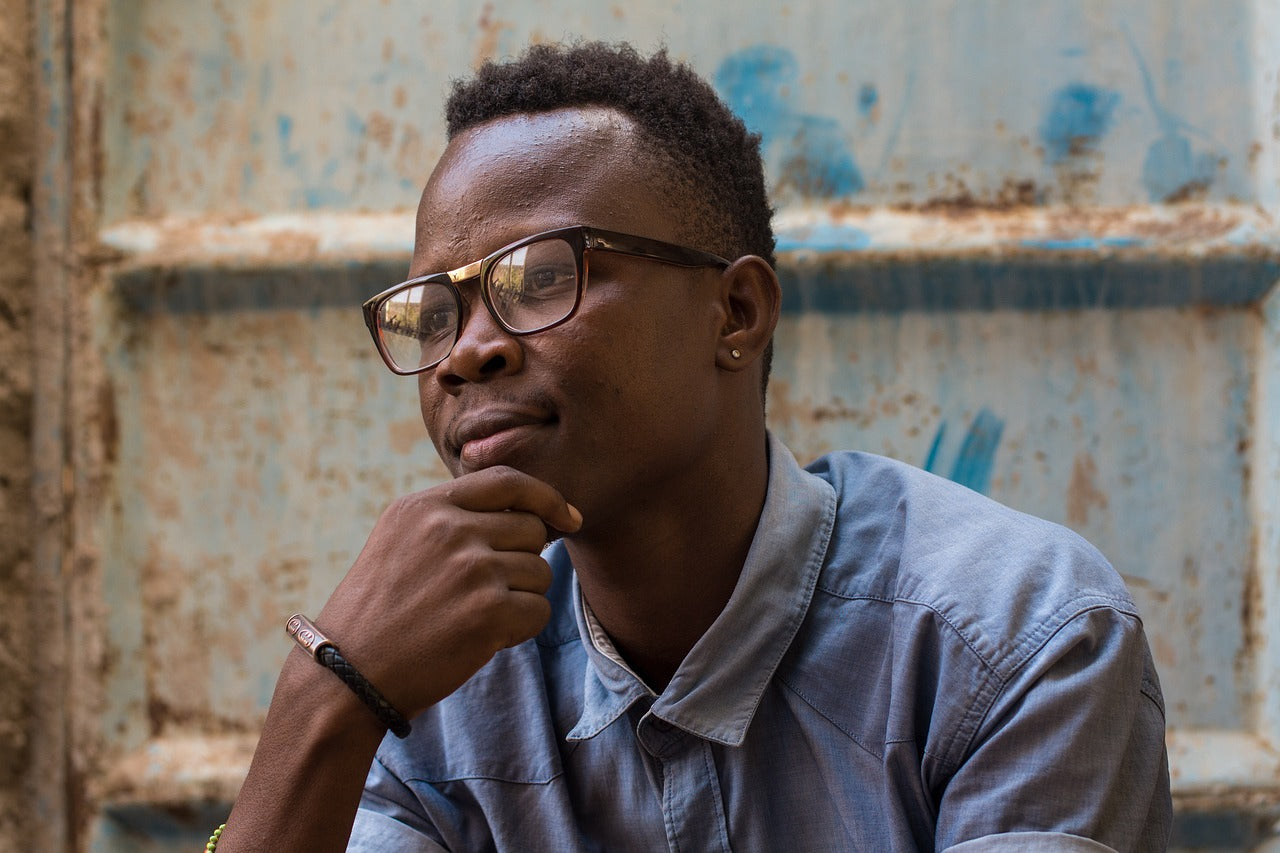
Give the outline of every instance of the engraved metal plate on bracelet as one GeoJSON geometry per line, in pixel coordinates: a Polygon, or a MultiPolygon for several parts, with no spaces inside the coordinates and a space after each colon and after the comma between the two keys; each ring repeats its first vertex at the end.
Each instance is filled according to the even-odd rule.
{"type": "Polygon", "coordinates": [[[316,627],[307,617],[299,612],[290,617],[285,626],[286,633],[300,646],[308,651],[315,658],[321,647],[328,645],[333,646],[332,641],[319,631],[316,627]]]}

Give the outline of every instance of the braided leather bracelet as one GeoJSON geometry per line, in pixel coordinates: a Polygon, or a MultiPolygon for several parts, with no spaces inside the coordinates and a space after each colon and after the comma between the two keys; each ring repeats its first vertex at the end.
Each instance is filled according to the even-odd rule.
{"type": "Polygon", "coordinates": [[[377,717],[380,722],[399,738],[406,738],[411,730],[410,724],[354,666],[342,656],[334,643],[319,631],[313,623],[300,612],[290,617],[285,627],[286,633],[300,646],[309,652],[317,662],[334,672],[377,717]]]}

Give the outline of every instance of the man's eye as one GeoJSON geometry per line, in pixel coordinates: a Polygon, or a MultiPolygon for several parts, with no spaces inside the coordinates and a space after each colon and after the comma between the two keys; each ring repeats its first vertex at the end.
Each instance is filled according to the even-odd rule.
{"type": "Polygon", "coordinates": [[[541,266],[533,268],[526,268],[523,281],[525,296],[540,297],[548,295],[558,294],[575,286],[576,282],[576,269],[557,266],[541,266]]]}
{"type": "Polygon", "coordinates": [[[444,310],[423,313],[419,326],[419,331],[425,335],[437,335],[450,329],[452,325],[452,312],[444,310]]]}

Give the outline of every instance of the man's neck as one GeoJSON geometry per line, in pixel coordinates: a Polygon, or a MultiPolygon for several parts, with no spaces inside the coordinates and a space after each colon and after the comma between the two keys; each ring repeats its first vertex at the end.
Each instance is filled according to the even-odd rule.
{"type": "Polygon", "coordinates": [[[720,614],[738,582],[763,506],[768,479],[767,457],[762,433],[754,449],[743,453],[730,473],[705,477],[678,497],[658,505],[635,507],[616,522],[588,537],[576,537],[566,542],[586,601],[622,656],[651,689],[663,690],[686,655],[720,614]]]}

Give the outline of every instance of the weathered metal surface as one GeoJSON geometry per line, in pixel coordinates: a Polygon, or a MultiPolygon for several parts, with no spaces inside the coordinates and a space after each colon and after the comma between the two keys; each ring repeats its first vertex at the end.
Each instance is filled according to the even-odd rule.
{"type": "Polygon", "coordinates": [[[647,46],[663,42],[710,77],[764,139],[776,195],[784,203],[803,197],[855,199],[860,205],[925,204],[941,199],[989,204],[1062,202],[1111,205],[1200,198],[1273,204],[1278,196],[1273,133],[1276,11],[1266,0],[1110,0],[958,4],[936,0],[864,4],[769,4],[731,13],[717,4],[641,7],[574,2],[431,4],[392,0],[376,7],[304,0],[230,0],[198,6],[152,0],[112,2],[107,33],[113,49],[103,133],[107,144],[104,213],[109,221],[171,213],[262,213],[290,209],[376,209],[413,205],[426,168],[442,147],[438,103],[447,80],[486,56],[515,54],[526,42],[580,34],[647,46]]]}
{"type": "Polygon", "coordinates": [[[1125,577],[1151,627],[1154,650],[1168,694],[1171,726],[1235,729],[1245,726],[1253,676],[1241,618],[1252,563],[1247,496],[1250,395],[1258,327],[1256,312],[1188,308],[1144,311],[1089,311],[1024,314],[1004,311],[841,317],[811,314],[785,320],[778,339],[781,358],[771,390],[770,421],[798,455],[806,458],[835,448],[856,447],[926,465],[1019,508],[1068,524],[1102,547],[1125,577]],[[986,421],[994,438],[969,439],[986,421]]]}
{"type": "MultiPolygon", "coordinates": [[[[47,377],[43,392],[78,416],[71,454],[47,449],[42,477],[71,464],[75,512],[70,622],[93,629],[72,670],[85,681],[70,729],[77,761],[67,785],[83,804],[92,850],[179,849],[200,838],[233,792],[287,645],[280,624],[289,612],[315,610],[354,556],[382,505],[445,477],[417,416],[414,384],[383,370],[360,319],[358,301],[404,274],[418,189],[443,141],[439,107],[449,79],[484,57],[516,53],[525,42],[577,34],[668,47],[708,76],[762,138],[776,202],[787,306],[779,337],[769,422],[803,458],[843,446],[895,455],[1082,531],[1123,571],[1144,613],[1168,697],[1171,755],[1185,838],[1258,839],[1280,799],[1280,641],[1274,629],[1280,574],[1280,186],[1280,7],[1268,0],[897,2],[629,8],[563,0],[487,5],[226,0],[209,4],[106,0],[82,16],[104,74],[100,114],[80,103],[75,145],[102,153],[78,186],[44,202],[45,223],[94,222],[84,259],[105,271],[78,290],[64,338],[81,369],[47,377]]],[[[41,562],[51,572],[63,542],[49,534],[41,562]]],[[[46,121],[71,107],[46,96],[46,121]]]]}

